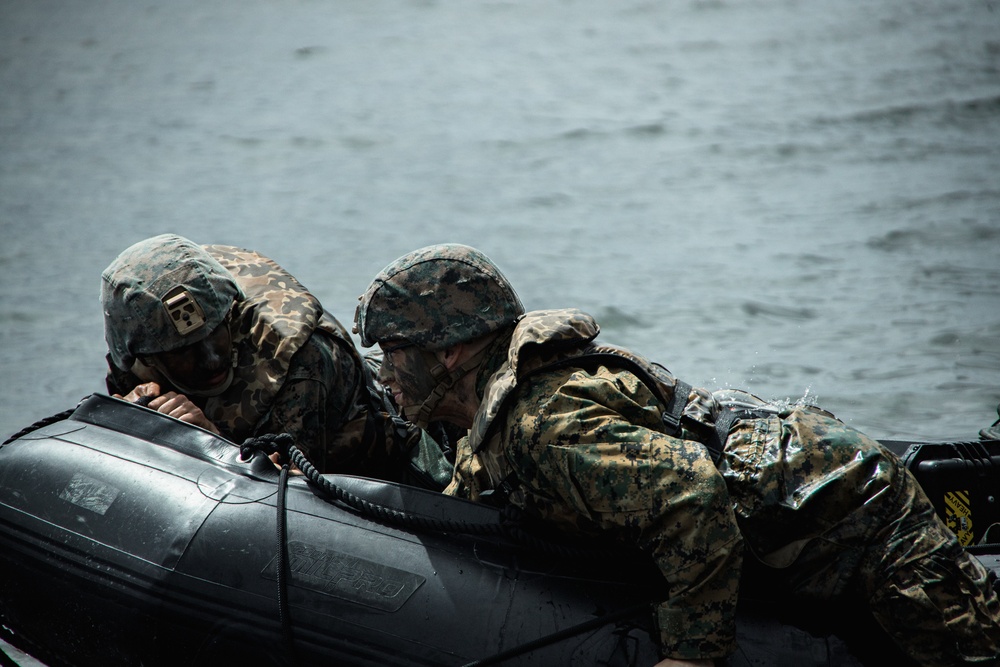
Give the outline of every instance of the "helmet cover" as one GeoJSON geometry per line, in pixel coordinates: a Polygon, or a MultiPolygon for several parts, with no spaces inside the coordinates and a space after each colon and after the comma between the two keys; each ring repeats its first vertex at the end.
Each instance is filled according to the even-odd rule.
{"type": "Polygon", "coordinates": [[[105,336],[112,362],[120,369],[129,370],[137,356],[158,354],[180,348],[204,339],[224,321],[234,302],[242,293],[232,275],[202,247],[183,237],[172,234],[163,234],[136,243],[120,254],[102,273],[101,299],[104,316],[105,336]]]}
{"type": "Polygon", "coordinates": [[[403,338],[423,349],[438,350],[491,333],[517,321],[524,313],[524,307],[510,283],[489,257],[474,248],[459,244],[441,244],[425,247],[402,256],[379,273],[359,301],[355,316],[355,333],[359,334],[364,348],[379,342],[403,338]]]}

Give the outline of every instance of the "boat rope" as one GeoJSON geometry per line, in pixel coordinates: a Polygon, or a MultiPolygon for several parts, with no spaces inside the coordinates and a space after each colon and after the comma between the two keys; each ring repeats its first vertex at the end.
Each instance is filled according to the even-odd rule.
{"type": "Polygon", "coordinates": [[[333,483],[316,470],[301,451],[292,445],[289,449],[289,459],[306,476],[308,480],[329,496],[342,502],[363,515],[399,526],[427,531],[477,536],[490,536],[506,538],[529,548],[567,558],[582,558],[598,559],[622,555],[621,549],[603,549],[598,546],[570,545],[560,544],[550,539],[536,537],[525,529],[525,519],[520,510],[512,504],[501,508],[498,523],[475,523],[422,516],[393,507],[372,502],[349,492],[333,483]]]}
{"type": "Polygon", "coordinates": [[[500,534],[500,524],[471,524],[459,521],[423,517],[411,514],[396,508],[372,502],[348,491],[332,482],[321,474],[295,445],[289,448],[289,459],[304,475],[312,483],[330,497],[338,500],[366,516],[397,525],[404,525],[426,530],[481,535],[500,534]]]}
{"type": "Polygon", "coordinates": [[[74,412],[76,407],[66,410],[46,418],[39,420],[11,436],[6,440],[0,446],[6,445],[34,431],[67,418],[74,412]]]}
{"type": "MultiPolygon", "coordinates": [[[[34,431],[49,425],[66,419],[75,412],[78,406],[62,411],[51,416],[41,419],[17,432],[4,441],[1,446],[6,445],[34,431]]],[[[144,407],[155,397],[152,396],[144,396],[135,401],[135,403],[144,407]]]]}
{"type": "Polygon", "coordinates": [[[276,526],[277,532],[276,573],[277,583],[277,595],[280,624],[287,651],[294,665],[295,661],[294,639],[288,601],[288,576],[290,572],[288,558],[287,524],[286,519],[287,515],[285,506],[289,466],[286,462],[282,467],[279,474],[278,491],[276,504],[277,508],[276,526]]]}
{"type": "Polygon", "coordinates": [[[505,538],[532,549],[568,558],[584,558],[594,559],[621,556],[621,549],[605,549],[599,546],[587,545],[561,544],[550,539],[536,536],[525,528],[525,519],[518,507],[508,505],[500,509],[499,520],[495,523],[476,523],[417,515],[399,508],[370,501],[339,486],[319,472],[300,449],[293,444],[290,434],[265,434],[246,439],[240,447],[240,458],[247,461],[258,451],[270,456],[277,453],[279,464],[291,463],[301,471],[308,481],[326,496],[342,503],[361,515],[383,523],[424,531],[467,535],[505,538]]]}
{"type": "Polygon", "coordinates": [[[289,462],[288,452],[294,441],[291,435],[287,433],[276,434],[268,433],[247,438],[240,447],[240,459],[247,462],[255,453],[260,452],[268,456],[278,454],[278,464],[283,465],[289,462]]]}
{"type": "Polygon", "coordinates": [[[294,637],[288,598],[288,585],[290,570],[288,555],[287,522],[286,500],[289,471],[287,452],[293,440],[291,434],[265,434],[247,439],[240,447],[240,455],[243,460],[249,459],[254,453],[259,451],[269,455],[278,453],[280,466],[276,504],[276,555],[275,560],[276,572],[278,613],[281,630],[287,653],[293,664],[298,664],[295,658],[294,637]]]}

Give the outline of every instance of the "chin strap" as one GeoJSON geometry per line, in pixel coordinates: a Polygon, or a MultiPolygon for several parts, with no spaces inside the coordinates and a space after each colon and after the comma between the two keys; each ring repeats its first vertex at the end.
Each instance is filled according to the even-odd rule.
{"type": "Polygon", "coordinates": [[[474,355],[461,365],[449,373],[443,364],[437,363],[430,371],[431,377],[438,383],[435,387],[419,406],[407,406],[403,412],[409,416],[411,408],[417,408],[416,418],[412,420],[419,428],[426,430],[429,424],[431,415],[444,396],[459,380],[478,367],[488,350],[484,349],[474,355]]]}

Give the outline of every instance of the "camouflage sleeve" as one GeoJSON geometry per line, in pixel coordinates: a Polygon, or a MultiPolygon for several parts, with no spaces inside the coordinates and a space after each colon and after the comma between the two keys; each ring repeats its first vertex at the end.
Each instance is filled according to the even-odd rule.
{"type": "Polygon", "coordinates": [[[471,498],[471,491],[474,487],[473,480],[476,474],[473,470],[477,467],[478,461],[470,448],[468,437],[463,437],[458,442],[456,446],[455,462],[450,483],[444,488],[443,494],[466,499],[471,498]]]}
{"type": "Polygon", "coordinates": [[[354,358],[336,344],[328,342],[314,334],[292,358],[288,374],[264,422],[256,429],[258,433],[288,433],[292,435],[296,445],[320,472],[347,472],[366,454],[361,450],[367,414],[362,399],[361,377],[354,358]]]}
{"type": "Polygon", "coordinates": [[[663,655],[680,659],[722,658],[735,647],[735,611],[742,560],[742,540],[723,480],[701,443],[673,438],[660,432],[662,409],[647,388],[631,373],[600,368],[593,375],[579,370],[567,377],[564,371],[536,377],[529,392],[520,396],[507,418],[505,449],[522,482],[528,509],[575,532],[598,533],[633,542],[652,555],[669,587],[667,596],[656,609],[663,655]]]}

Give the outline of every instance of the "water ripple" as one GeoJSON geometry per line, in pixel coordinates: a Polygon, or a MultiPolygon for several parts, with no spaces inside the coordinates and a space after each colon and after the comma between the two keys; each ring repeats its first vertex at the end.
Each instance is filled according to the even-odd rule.
{"type": "Polygon", "coordinates": [[[963,100],[948,99],[928,102],[889,106],[853,112],[842,116],[821,116],[815,119],[816,125],[860,124],[864,125],[897,127],[907,125],[916,120],[929,119],[944,125],[962,126],[974,121],[996,121],[1000,116],[1000,94],[963,100]]]}
{"type": "MultiPolygon", "coordinates": [[[[947,264],[925,266],[921,269],[919,275],[921,282],[926,282],[926,288],[945,291],[964,296],[975,294],[986,295],[1000,295],[1000,269],[986,269],[979,267],[972,267],[947,264]]],[[[994,315],[995,311],[986,314],[994,315]]]]}
{"type": "MultiPolygon", "coordinates": [[[[869,239],[866,243],[868,247],[887,252],[930,247],[930,248],[974,246],[1000,239],[1000,229],[993,224],[972,222],[961,225],[935,226],[922,229],[901,228],[893,229],[880,236],[869,239]]],[[[947,203],[957,198],[964,198],[967,193],[947,193],[937,197],[920,200],[909,200],[899,206],[915,207],[933,203],[947,203]]]]}
{"type": "Polygon", "coordinates": [[[747,314],[754,317],[759,316],[770,317],[775,319],[795,321],[805,321],[815,319],[817,316],[816,310],[809,308],[800,308],[788,307],[752,301],[748,301],[741,305],[741,309],[747,314]]]}

